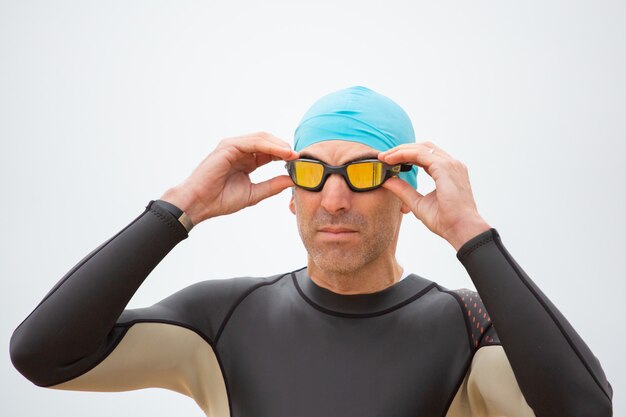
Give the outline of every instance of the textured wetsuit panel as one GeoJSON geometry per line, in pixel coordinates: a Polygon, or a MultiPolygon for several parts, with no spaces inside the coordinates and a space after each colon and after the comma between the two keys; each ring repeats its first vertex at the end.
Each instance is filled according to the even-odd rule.
{"type": "Polygon", "coordinates": [[[467,326],[470,332],[470,342],[473,348],[478,348],[484,346],[501,344],[492,323],[491,318],[479,295],[474,291],[467,289],[458,289],[460,290],[448,291],[448,292],[455,295],[459,303],[462,307],[466,318],[467,326]]]}

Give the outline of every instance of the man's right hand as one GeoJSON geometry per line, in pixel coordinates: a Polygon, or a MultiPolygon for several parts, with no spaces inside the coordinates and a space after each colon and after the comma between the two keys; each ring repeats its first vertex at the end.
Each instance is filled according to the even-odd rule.
{"type": "Polygon", "coordinates": [[[223,139],[212,153],[203,160],[187,179],[178,185],[167,190],[160,199],[172,203],[187,213],[195,226],[209,218],[232,213],[253,205],[294,185],[289,175],[281,175],[256,184],[250,181],[249,174],[259,167],[273,161],[298,159],[298,153],[292,150],[288,143],[268,133],[260,132],[242,136],[223,139]]]}

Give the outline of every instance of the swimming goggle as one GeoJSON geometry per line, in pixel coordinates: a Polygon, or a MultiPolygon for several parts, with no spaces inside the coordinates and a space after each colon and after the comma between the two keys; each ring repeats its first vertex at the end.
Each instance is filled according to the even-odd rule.
{"type": "Polygon", "coordinates": [[[330,174],[338,174],[343,177],[351,190],[357,192],[369,191],[378,188],[388,179],[396,176],[401,172],[406,172],[411,170],[412,166],[409,164],[388,165],[376,159],[368,159],[351,162],[338,166],[331,166],[317,160],[307,159],[297,159],[286,163],[287,170],[292,180],[297,186],[309,191],[320,191],[323,187],[327,179],[330,174]]]}

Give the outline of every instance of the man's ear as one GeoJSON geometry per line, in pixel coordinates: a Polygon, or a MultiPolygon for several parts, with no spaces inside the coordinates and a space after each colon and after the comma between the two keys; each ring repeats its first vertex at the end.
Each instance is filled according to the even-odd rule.
{"type": "Polygon", "coordinates": [[[289,204],[289,208],[291,212],[295,215],[296,213],[296,209],[294,195],[293,189],[292,192],[291,198],[289,204]]]}

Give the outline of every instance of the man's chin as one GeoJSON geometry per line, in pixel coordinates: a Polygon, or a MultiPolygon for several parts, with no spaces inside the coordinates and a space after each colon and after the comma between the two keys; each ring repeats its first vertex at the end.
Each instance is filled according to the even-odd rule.
{"type": "Polygon", "coordinates": [[[343,245],[337,245],[333,248],[328,248],[316,254],[310,254],[310,257],[318,268],[324,271],[340,274],[349,274],[361,268],[365,262],[364,263],[359,255],[363,252],[350,250],[343,245]]]}

